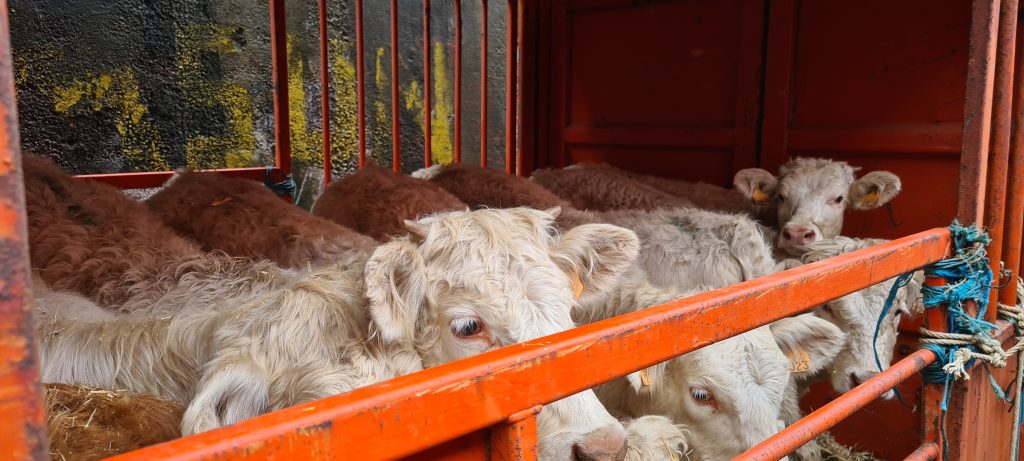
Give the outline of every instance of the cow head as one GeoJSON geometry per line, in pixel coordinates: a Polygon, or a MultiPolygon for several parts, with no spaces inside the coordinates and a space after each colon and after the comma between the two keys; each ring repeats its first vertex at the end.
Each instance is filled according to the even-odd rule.
{"type": "MultiPolygon", "coordinates": [[[[579,298],[602,296],[635,261],[640,246],[634,233],[612,225],[581,225],[557,237],[552,224],[560,209],[541,211],[525,208],[499,210],[492,209],[438,214],[405,223],[410,235],[378,247],[365,268],[365,289],[375,327],[385,340],[414,345],[428,367],[574,328],[570,311],[579,298]]],[[[605,409],[590,390],[547,405],[540,415],[538,428],[542,458],[561,461],[570,459],[605,460],[620,459],[625,452],[625,434],[622,427],[605,409]]]]}
{"type": "Polygon", "coordinates": [[[793,255],[801,255],[809,244],[838,236],[842,228],[844,213],[847,208],[862,210],[877,208],[889,202],[901,191],[901,181],[895,174],[884,171],[871,172],[855,180],[855,174],[859,169],[842,162],[822,159],[796,158],[780,168],[780,177],[775,177],[766,170],[755,168],[741,170],[734,176],[734,186],[745,196],[758,203],[776,202],[780,231],[777,243],[779,248],[793,255]]]}
{"type": "MultiPolygon", "coordinates": [[[[923,280],[923,272],[917,271],[907,286],[900,288],[890,310],[879,323],[885,302],[895,281],[891,279],[829,302],[818,308],[815,313],[838,326],[848,337],[847,346],[837,354],[831,366],[831,381],[835,390],[841,393],[846,392],[880,372],[878,362],[884,370],[890,365],[898,333],[898,325],[901,319],[917,312],[918,298],[923,280]],[[879,362],[874,361],[876,349],[879,362]],[[878,328],[877,340],[874,334],[878,328]]],[[[808,263],[867,247],[884,241],[876,239],[856,239],[838,237],[813,244],[802,260],[808,263]]],[[[895,395],[891,389],[881,397],[889,399],[895,395]]]]}

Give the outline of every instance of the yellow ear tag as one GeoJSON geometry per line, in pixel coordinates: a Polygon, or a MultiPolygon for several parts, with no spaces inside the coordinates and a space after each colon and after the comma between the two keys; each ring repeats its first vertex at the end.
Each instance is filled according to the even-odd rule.
{"type": "Polygon", "coordinates": [[[867,194],[862,200],[862,206],[867,207],[875,207],[880,199],[880,192],[876,189],[867,194]]]}
{"type": "Polygon", "coordinates": [[[770,199],[769,195],[762,191],[759,186],[755,186],[752,193],[752,198],[755,204],[762,205],[767,203],[770,199]]]}
{"type": "Polygon", "coordinates": [[[786,354],[791,361],[791,366],[790,373],[805,373],[811,371],[811,360],[808,353],[803,350],[793,350],[790,354],[786,354]]]}
{"type": "Polygon", "coordinates": [[[570,278],[571,280],[571,284],[574,295],[577,301],[581,298],[584,288],[584,286],[578,274],[573,273],[570,278]]]}
{"type": "Polygon", "coordinates": [[[647,369],[644,369],[639,372],[640,379],[643,386],[648,387],[651,385],[651,380],[649,372],[647,369]]]}

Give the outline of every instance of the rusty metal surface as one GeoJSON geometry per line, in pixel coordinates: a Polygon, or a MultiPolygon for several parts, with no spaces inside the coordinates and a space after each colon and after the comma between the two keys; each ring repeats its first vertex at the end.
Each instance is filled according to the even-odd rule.
{"type": "Polygon", "coordinates": [[[330,133],[330,94],[328,90],[330,86],[328,51],[327,0],[318,0],[319,35],[321,82],[321,105],[322,139],[323,187],[329,185],[332,179],[332,171],[330,133]]]}
{"type": "Polygon", "coordinates": [[[538,459],[537,436],[537,415],[543,407],[535,406],[535,407],[513,415],[504,423],[494,426],[491,430],[491,461],[534,461],[538,459]]]}
{"type": "Polygon", "coordinates": [[[765,460],[777,460],[794,451],[847,417],[870,403],[935,360],[935,354],[928,350],[919,350],[853,389],[811,413],[782,431],[743,453],[735,459],[744,461],[765,460]]]}
{"type": "Polygon", "coordinates": [[[422,0],[423,6],[423,90],[424,97],[423,102],[423,124],[424,146],[424,167],[430,167],[432,163],[431,140],[431,114],[432,110],[431,103],[431,55],[430,51],[431,47],[430,32],[430,0],[422,0]]]}
{"type": "MultiPolygon", "coordinates": [[[[1020,103],[1024,98],[1024,71],[1015,73],[1014,101],[1019,101],[1013,108],[1011,141],[1008,165],[1008,177],[1005,226],[1004,233],[1004,246],[1003,251],[1006,270],[1010,272],[1010,280],[1015,280],[1019,273],[1022,249],[1021,244],[1024,227],[1024,103],[1020,103]]],[[[1000,296],[1000,302],[1010,305],[1017,303],[1015,290],[1003,290],[1000,296]]],[[[1015,55],[1016,68],[1024,70],[1024,51],[1015,55]]]]}
{"type": "MultiPolygon", "coordinates": [[[[1013,92],[1018,0],[1002,0],[1000,8],[997,57],[994,90],[991,143],[988,162],[989,166],[985,215],[985,225],[992,240],[988,250],[993,272],[997,279],[995,285],[999,285],[998,276],[1001,266],[1003,245],[1007,187],[1007,180],[1011,134],[1012,98],[1013,92]]],[[[995,306],[1000,294],[998,289],[991,289],[989,306],[995,306]]],[[[996,319],[997,309],[993,308],[986,312],[986,320],[991,322],[996,319]]],[[[1017,286],[1011,283],[1008,290],[1015,291],[1017,286]]]]}
{"type": "Polygon", "coordinates": [[[461,164],[462,160],[461,154],[462,142],[461,134],[462,116],[462,102],[461,98],[462,76],[462,29],[461,0],[454,0],[453,8],[453,12],[455,27],[455,39],[454,78],[454,135],[453,160],[455,164],[461,164]]]}
{"type": "Polygon", "coordinates": [[[390,76],[391,80],[392,138],[393,170],[397,173],[401,173],[400,146],[400,125],[399,120],[400,116],[399,89],[400,83],[399,79],[398,20],[398,4],[397,0],[391,0],[390,10],[391,72],[390,76]]]}
{"type": "Polygon", "coordinates": [[[904,459],[904,461],[928,461],[938,459],[940,452],[938,445],[930,442],[926,442],[904,459]]]}
{"type": "Polygon", "coordinates": [[[270,7],[270,21],[272,68],[272,72],[274,115],[275,163],[276,168],[271,177],[275,182],[284,180],[287,175],[291,173],[291,157],[288,92],[286,9],[286,0],[271,0],[270,7]]]}
{"type": "Polygon", "coordinates": [[[984,214],[988,155],[991,128],[999,17],[999,0],[975,0],[972,16],[967,74],[966,98],[959,178],[957,216],[964,225],[983,223],[984,214]]]}
{"type": "Polygon", "coordinates": [[[643,310],[433,368],[326,399],[268,414],[231,426],[130,453],[111,459],[126,460],[187,459],[307,459],[335,455],[350,459],[389,459],[417,453],[427,448],[504,421],[516,412],[562,398],[601,383],[796,313],[943,258],[949,255],[949,232],[945,229],[934,229],[847,254],[643,310]]]}
{"type": "MultiPolygon", "coordinates": [[[[922,439],[925,443],[930,442],[941,445],[944,441],[941,427],[943,415],[941,408],[944,395],[944,387],[933,384],[925,384],[922,390],[920,406],[922,409],[921,413],[923,434],[922,439]]],[[[948,331],[946,311],[942,309],[928,309],[925,313],[925,317],[923,326],[933,331],[948,331]]],[[[941,286],[946,284],[945,278],[926,279],[925,284],[932,286],[941,286]]],[[[935,458],[942,460],[941,452],[935,458]]]]}
{"type": "Polygon", "coordinates": [[[488,39],[488,7],[487,0],[481,0],[480,12],[481,18],[481,42],[480,93],[480,164],[482,168],[487,168],[487,146],[488,106],[487,101],[488,91],[487,87],[488,57],[488,39]]]}
{"type": "Polygon", "coordinates": [[[12,460],[48,460],[47,437],[39,372],[39,360],[33,320],[30,311],[30,270],[23,184],[20,163],[19,137],[10,41],[7,2],[0,2],[0,453],[12,460]]]}

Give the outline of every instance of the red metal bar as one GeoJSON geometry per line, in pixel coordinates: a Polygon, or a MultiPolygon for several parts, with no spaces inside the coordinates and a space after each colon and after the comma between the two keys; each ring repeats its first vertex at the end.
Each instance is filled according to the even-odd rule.
{"type": "Polygon", "coordinates": [[[903,460],[906,461],[929,461],[937,459],[940,453],[938,445],[928,442],[923,444],[916,450],[903,460]]]}
{"type": "Polygon", "coordinates": [[[912,354],[818,409],[771,437],[735,458],[733,461],[778,460],[814,439],[822,433],[874,401],[879,397],[936,360],[934,352],[923,349],[912,354]]]}
{"type": "Polygon", "coordinates": [[[357,105],[359,158],[358,163],[359,168],[363,168],[366,164],[366,126],[365,103],[365,66],[364,35],[363,26],[364,22],[363,13],[363,0],[355,0],[355,35],[356,33],[357,95],[358,101],[357,105]]]}
{"type": "Polygon", "coordinates": [[[424,106],[423,110],[424,124],[424,167],[430,167],[432,163],[431,140],[431,63],[430,36],[430,0],[423,0],[423,76],[424,106]]]}
{"type": "MultiPolygon", "coordinates": [[[[514,56],[516,62],[515,97],[515,105],[516,113],[523,108],[523,65],[519,62],[522,58],[524,51],[525,3],[524,1],[516,1],[516,52],[514,56]]],[[[515,120],[515,140],[514,149],[515,155],[514,166],[514,172],[518,177],[523,175],[523,150],[522,142],[524,117],[518,115],[515,120]]]]}
{"type": "MultiPolygon", "coordinates": [[[[998,48],[994,91],[992,135],[989,157],[989,174],[987,182],[987,203],[985,211],[985,225],[992,240],[988,250],[995,281],[994,285],[998,285],[1002,259],[1009,151],[1011,134],[1012,99],[1013,91],[1018,0],[1001,0],[999,23],[998,48]]],[[[997,314],[996,304],[1000,294],[999,289],[991,289],[990,294],[990,308],[984,317],[989,321],[995,321],[997,314]]],[[[1008,286],[1010,291],[1016,291],[1016,285],[1012,283],[1008,286]]]]}
{"type": "Polygon", "coordinates": [[[536,416],[541,410],[542,406],[536,406],[525,411],[513,415],[505,422],[492,427],[490,441],[492,461],[534,461],[538,459],[537,438],[537,420],[536,416]]]}
{"type": "Polygon", "coordinates": [[[323,138],[323,172],[324,178],[323,183],[325,187],[330,184],[332,177],[332,171],[330,133],[330,105],[328,53],[327,0],[319,0],[319,20],[321,75],[322,130],[323,138]]]}
{"type": "MultiPolygon", "coordinates": [[[[97,180],[124,189],[154,188],[162,186],[174,173],[173,171],[162,171],[160,172],[148,172],[80,175],[74,177],[81,179],[97,180]]],[[[259,181],[264,181],[266,177],[266,168],[255,168],[214,169],[206,170],[199,170],[205,173],[215,173],[230,177],[249,179],[259,181]]],[[[280,168],[273,168],[271,172],[271,177],[282,177],[286,175],[280,168]]]]}
{"type": "Polygon", "coordinates": [[[480,137],[480,163],[482,168],[487,168],[487,142],[488,138],[487,129],[488,123],[487,100],[487,88],[488,80],[487,76],[488,68],[487,64],[488,44],[488,5],[487,0],[481,0],[481,61],[480,76],[481,80],[480,85],[481,96],[480,103],[480,122],[481,126],[480,137]]]}
{"type": "Polygon", "coordinates": [[[275,163],[276,167],[271,176],[272,181],[282,181],[291,171],[291,160],[288,89],[287,48],[287,35],[285,19],[286,9],[285,0],[271,0],[270,12],[271,32],[272,75],[274,107],[275,163]]]}
{"type": "Polygon", "coordinates": [[[963,134],[957,215],[960,221],[966,225],[983,224],[985,201],[987,166],[992,116],[996,61],[996,50],[999,21],[999,0],[975,0],[973,8],[967,74],[966,97],[963,134]]]}
{"type": "Polygon", "coordinates": [[[400,148],[400,130],[399,117],[400,113],[399,94],[399,62],[398,55],[399,51],[398,46],[398,4],[397,0],[391,0],[390,20],[391,22],[391,81],[392,115],[393,170],[397,173],[401,173],[400,148]]]}
{"type": "Polygon", "coordinates": [[[0,2],[0,446],[8,459],[44,461],[50,458],[47,443],[47,428],[43,408],[43,396],[39,372],[39,359],[34,323],[29,306],[31,298],[27,222],[21,166],[17,110],[9,31],[9,12],[7,2],[0,2]]]}
{"type": "Polygon", "coordinates": [[[454,104],[454,121],[455,125],[454,130],[454,156],[453,160],[455,164],[461,164],[461,154],[462,140],[461,136],[462,110],[461,88],[462,84],[462,31],[461,0],[454,0],[455,42],[455,56],[454,71],[455,75],[454,104]]]}
{"type": "Polygon", "coordinates": [[[515,50],[517,46],[516,36],[517,26],[517,0],[507,0],[506,19],[506,95],[506,112],[505,123],[506,127],[505,168],[507,174],[512,174],[515,170],[514,164],[516,147],[516,98],[515,93],[517,72],[516,67],[517,63],[515,50]]]}
{"type": "Polygon", "coordinates": [[[949,256],[949,230],[935,229],[800,267],[605,320],[532,341],[511,346],[321,400],[269,414],[223,428],[111,458],[122,461],[135,460],[309,459],[335,455],[350,459],[391,459],[417,453],[427,448],[504,421],[522,409],[554,401],[609,380],[811,308],[825,302],[949,256]]]}
{"type": "MultiPolygon", "coordinates": [[[[944,397],[944,386],[924,384],[921,396],[922,437],[923,442],[929,442],[942,445],[943,441],[942,426],[944,417],[941,407],[944,397]]],[[[948,331],[946,309],[928,309],[925,313],[923,327],[933,331],[948,331]]],[[[946,284],[945,280],[941,278],[932,278],[924,280],[927,286],[941,286],[946,284]]],[[[935,459],[943,459],[940,452],[935,459]]]]}
{"type": "MultiPolygon", "coordinates": [[[[1019,274],[1022,248],[1022,233],[1024,233],[1024,51],[1015,55],[1016,68],[1022,70],[1015,75],[1014,105],[1013,110],[1008,179],[1008,196],[1006,206],[1006,225],[1004,231],[1004,242],[1005,268],[1010,274],[1010,281],[1016,280],[1019,274]]],[[[1012,305],[1016,304],[1017,298],[1015,290],[1011,289],[1004,289],[1000,296],[1000,301],[1005,304],[1012,305]]]]}

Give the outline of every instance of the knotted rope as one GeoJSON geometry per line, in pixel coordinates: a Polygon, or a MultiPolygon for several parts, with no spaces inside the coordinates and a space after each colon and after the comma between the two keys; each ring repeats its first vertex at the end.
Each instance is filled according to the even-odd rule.
{"type": "Polygon", "coordinates": [[[1013,427],[1011,443],[1011,460],[1018,461],[1021,423],[1024,423],[1024,411],[1021,401],[1022,380],[1024,380],[1024,346],[1024,279],[1018,276],[1016,289],[1017,295],[1016,300],[1017,304],[1013,306],[999,304],[998,317],[1013,323],[1016,344],[1006,351],[1007,355],[1017,354],[1017,360],[1016,387],[1012,410],[1015,416],[1016,423],[1013,427]]]}
{"type": "Polygon", "coordinates": [[[287,175],[284,180],[277,182],[273,182],[271,179],[271,175],[273,170],[273,166],[267,166],[266,169],[264,184],[275,193],[280,196],[294,196],[294,192],[296,188],[296,185],[291,174],[287,175]]]}

